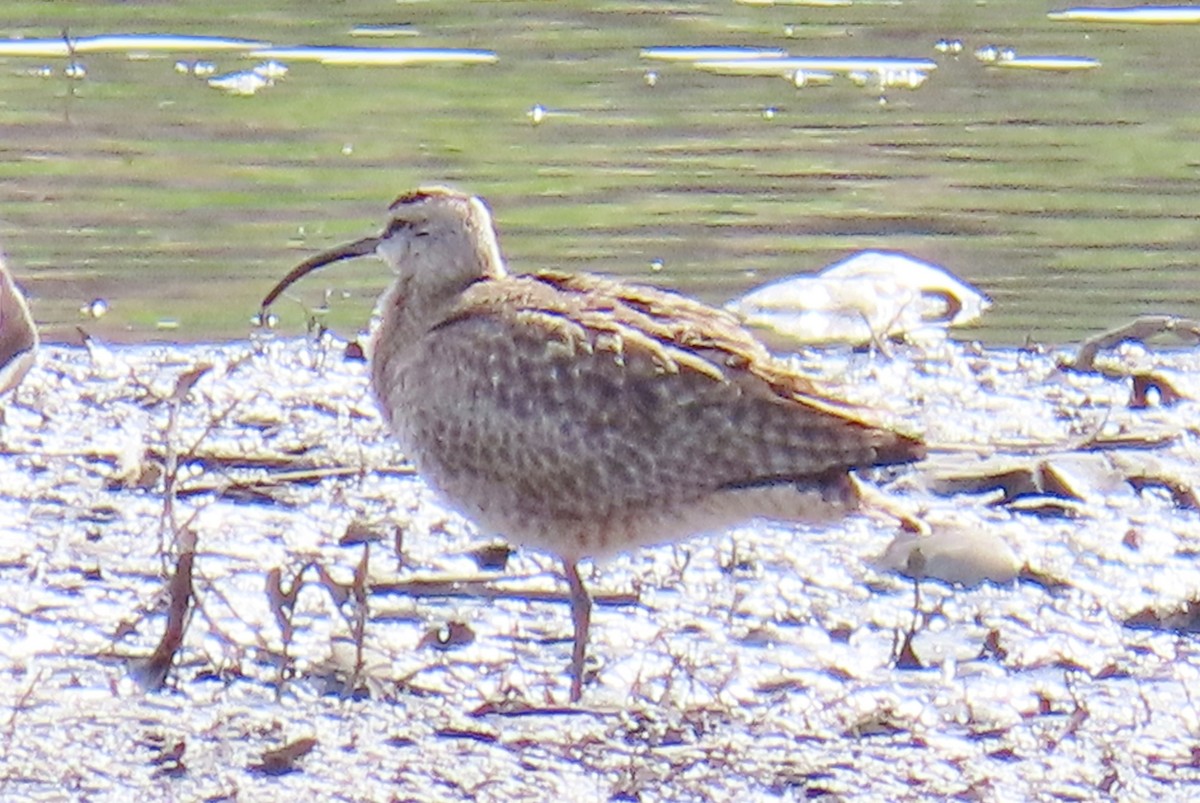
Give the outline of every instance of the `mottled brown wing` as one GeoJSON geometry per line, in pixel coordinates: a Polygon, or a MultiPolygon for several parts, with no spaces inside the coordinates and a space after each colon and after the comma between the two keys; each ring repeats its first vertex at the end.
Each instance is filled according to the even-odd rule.
{"type": "Polygon", "coordinates": [[[439,371],[439,393],[407,413],[422,431],[437,428],[453,456],[446,470],[484,476],[519,489],[524,497],[561,517],[603,508],[606,500],[624,506],[701,497],[717,489],[809,479],[835,470],[916,459],[920,445],[913,439],[870,425],[832,403],[802,395],[789,396],[753,371],[758,362],[772,360],[762,347],[722,314],[669,294],[619,286],[619,293],[597,283],[583,287],[579,278],[565,281],[554,275],[483,282],[467,291],[454,311],[425,337],[416,359],[439,371]]]}
{"type": "MultiPolygon", "coordinates": [[[[532,277],[540,284],[549,285],[561,291],[556,297],[534,293],[527,299],[535,308],[538,303],[562,305],[568,315],[581,311],[601,313],[601,325],[619,325],[640,331],[666,349],[673,346],[687,351],[721,369],[729,381],[740,382],[747,392],[771,396],[868,427],[889,429],[869,411],[831,396],[809,377],[799,373],[777,358],[733,315],[676,293],[642,285],[628,284],[591,275],[544,272],[532,277]]],[[[902,456],[912,444],[912,437],[902,437],[903,444],[895,462],[906,462],[902,456]]]]}

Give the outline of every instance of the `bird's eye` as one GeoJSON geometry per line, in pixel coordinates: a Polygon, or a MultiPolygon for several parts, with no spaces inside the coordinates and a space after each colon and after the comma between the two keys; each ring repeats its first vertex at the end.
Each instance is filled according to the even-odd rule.
{"type": "Polygon", "coordinates": [[[383,235],[384,238],[400,233],[407,229],[411,228],[411,222],[401,219],[392,219],[389,223],[383,235]]]}

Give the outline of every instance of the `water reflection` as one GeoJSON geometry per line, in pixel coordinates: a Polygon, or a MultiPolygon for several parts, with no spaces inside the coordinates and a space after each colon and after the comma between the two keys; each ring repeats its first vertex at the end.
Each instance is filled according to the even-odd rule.
{"type": "Polygon", "coordinates": [[[1191,24],[1200,23],[1200,9],[1192,6],[1143,6],[1139,7],[1119,8],[1084,7],[1048,13],[1048,18],[1055,21],[1093,22],[1122,24],[1191,24]]]}
{"type": "Polygon", "coordinates": [[[253,70],[248,71],[241,71],[208,78],[207,85],[234,95],[247,96],[254,95],[258,90],[274,85],[274,80],[263,75],[253,70]]]}
{"type": "Polygon", "coordinates": [[[708,61],[750,61],[760,59],[773,59],[784,58],[789,54],[784,50],[771,48],[707,46],[660,46],[641,49],[640,58],[653,60],[687,62],[708,61]]]}
{"type": "Polygon", "coordinates": [[[856,86],[875,86],[881,91],[890,88],[917,89],[927,81],[930,72],[938,67],[936,63],[926,59],[847,57],[782,57],[775,58],[700,60],[693,62],[697,69],[718,74],[737,76],[765,76],[782,77],[798,88],[827,85],[840,73],[856,86]]]}
{"type": "Polygon", "coordinates": [[[255,49],[248,54],[255,58],[278,59],[296,61],[309,61],[327,65],[370,66],[404,66],[430,64],[489,64],[497,61],[497,55],[491,51],[460,49],[407,48],[319,47],[305,46],[301,47],[270,47],[255,49]]]}
{"type": "Polygon", "coordinates": [[[988,45],[974,51],[976,60],[996,68],[1018,70],[1022,69],[1055,72],[1066,72],[1095,69],[1101,66],[1100,60],[1084,57],[1054,55],[1036,56],[1020,56],[1014,48],[988,45]]]}
{"type": "Polygon", "coordinates": [[[222,37],[155,34],[116,35],[112,34],[75,38],[65,32],[61,37],[36,39],[12,39],[0,41],[0,56],[66,57],[94,53],[130,53],[160,51],[184,51],[197,52],[220,51],[248,51],[268,46],[265,42],[222,37]]]}

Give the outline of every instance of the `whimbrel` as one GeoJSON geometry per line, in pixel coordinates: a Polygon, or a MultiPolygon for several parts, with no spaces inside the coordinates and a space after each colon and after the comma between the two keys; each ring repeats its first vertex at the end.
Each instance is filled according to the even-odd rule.
{"type": "Polygon", "coordinates": [[[423,478],[479,526],[561,558],[569,587],[574,629],[571,700],[579,700],[592,602],[578,573],[579,560],[725,528],[758,517],[800,521],[833,520],[861,506],[853,469],[915,461],[925,453],[920,439],[884,425],[872,412],[837,399],[774,356],[730,315],[679,294],[594,276],[549,271],[513,276],[504,265],[490,212],[482,200],[441,186],[402,194],[392,205],[385,231],[311,257],[291,271],[263,300],[264,309],[298,278],[334,261],[376,253],[396,274],[382,298],[371,357],[371,383],[383,415],[423,478]]]}

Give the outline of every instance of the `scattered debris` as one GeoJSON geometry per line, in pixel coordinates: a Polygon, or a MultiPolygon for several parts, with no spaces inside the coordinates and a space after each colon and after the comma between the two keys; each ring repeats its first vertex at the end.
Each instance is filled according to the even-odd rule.
{"type": "Polygon", "coordinates": [[[475,641],[475,633],[468,623],[456,621],[451,621],[429,629],[416,646],[423,648],[431,647],[440,650],[446,650],[461,646],[468,645],[475,641]]]}
{"type": "MultiPolygon", "coordinates": [[[[906,582],[863,565],[894,533],[896,524],[859,516],[831,528],[754,523],[725,535],[612,559],[598,594],[596,679],[582,708],[554,703],[561,682],[564,596],[537,552],[510,554],[504,578],[475,561],[481,537],[439,504],[413,475],[365,399],[365,368],[342,359],[344,343],[268,340],[198,347],[46,347],[5,410],[9,421],[0,431],[0,570],[7,760],[15,766],[40,767],[81,745],[135,744],[135,761],[103,763],[107,784],[130,785],[166,775],[182,794],[271,796],[281,774],[316,797],[335,796],[347,776],[363,798],[413,797],[444,783],[446,795],[516,797],[542,781],[549,793],[665,790],[679,796],[823,794],[853,798],[866,768],[887,799],[961,794],[960,775],[936,772],[948,760],[983,779],[1006,767],[1024,797],[1076,787],[1080,756],[1159,744],[1161,733],[1187,733],[1194,646],[1195,617],[1200,529],[1195,490],[1197,351],[1123,349],[1113,357],[1178,389],[1177,402],[1129,409],[1130,377],[1060,370],[1054,352],[982,351],[950,342],[932,354],[898,347],[890,361],[844,349],[796,358],[806,369],[892,401],[899,415],[941,441],[970,447],[901,471],[864,474],[862,479],[928,520],[928,537],[907,536],[891,549],[894,569],[922,580],[906,582]],[[171,552],[165,572],[154,535],[160,526],[167,480],[113,483],[117,471],[165,462],[175,452],[175,545],[198,539],[204,548],[171,552]],[[144,694],[110,658],[115,640],[122,654],[150,655],[142,671],[170,691],[144,694]],[[336,749],[295,739],[314,725],[335,736],[336,749]],[[1073,519],[1018,512],[1022,504],[1071,508],[1073,519]],[[404,565],[392,562],[389,543],[403,533],[404,565]],[[498,769],[464,783],[460,767],[498,769]],[[1018,780],[1033,761],[1037,781],[1018,780]],[[1002,572],[978,568],[996,558],[1002,572]]],[[[1200,781],[1200,765],[1186,747],[1156,754],[1154,779],[1114,752],[1122,793],[1142,799],[1200,781]]],[[[53,797],[62,779],[49,773],[17,782],[22,793],[53,797]]],[[[1111,774],[1100,766],[1092,790],[1111,774]]]]}
{"type": "Polygon", "coordinates": [[[167,585],[167,623],[158,645],[152,655],[148,659],[132,662],[131,674],[144,689],[155,690],[161,688],[165,682],[173,662],[182,646],[193,601],[193,569],[195,556],[194,543],[179,553],[173,573],[167,585]]]}
{"type": "Polygon", "coordinates": [[[987,582],[999,584],[1009,583],[1017,577],[1021,567],[1020,562],[1010,546],[994,530],[981,524],[957,521],[930,523],[931,531],[928,535],[901,533],[875,561],[880,566],[915,580],[933,579],[969,588],[987,582]]]}
{"type": "Polygon", "coordinates": [[[861,346],[893,339],[923,343],[944,341],[946,328],[963,326],[977,320],[992,303],[986,296],[942,268],[899,253],[864,250],[813,275],[798,275],[762,285],[725,305],[777,349],[794,349],[800,345],[842,343],[861,346]]]}
{"type": "Polygon", "coordinates": [[[1180,607],[1173,610],[1159,610],[1148,608],[1142,610],[1127,618],[1124,623],[1129,628],[1163,630],[1184,633],[1200,633],[1200,600],[1193,599],[1187,601],[1180,607]]]}
{"type": "Polygon", "coordinates": [[[304,737],[293,741],[279,748],[264,752],[259,763],[252,764],[247,768],[253,772],[274,776],[283,775],[299,771],[296,763],[314,749],[318,743],[317,739],[310,737],[304,737]]]}
{"type": "Polygon", "coordinates": [[[1096,370],[1095,362],[1100,350],[1112,348],[1122,343],[1133,341],[1144,343],[1151,338],[1159,335],[1168,334],[1175,336],[1180,342],[1190,345],[1200,343],[1200,322],[1179,316],[1149,315],[1136,318],[1131,322],[1091,337],[1081,343],[1074,361],[1064,362],[1064,366],[1077,371],[1086,372],[1096,370]]]}

